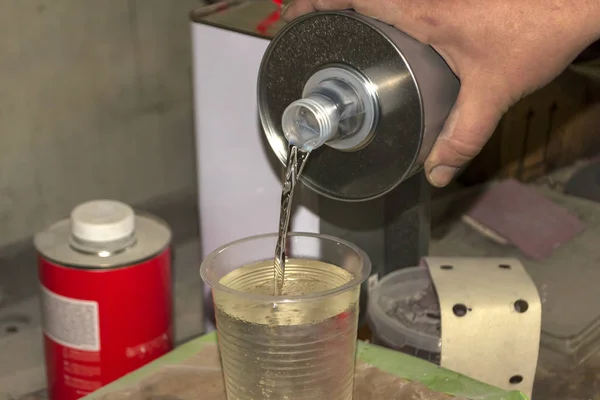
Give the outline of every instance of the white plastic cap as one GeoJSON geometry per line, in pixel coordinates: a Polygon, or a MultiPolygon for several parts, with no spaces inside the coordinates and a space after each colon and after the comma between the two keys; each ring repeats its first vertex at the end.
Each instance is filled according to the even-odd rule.
{"type": "Polygon", "coordinates": [[[135,214],[132,208],[126,204],[117,201],[107,200],[96,200],[81,204],[74,208],[71,214],[71,234],[75,237],[81,240],[91,242],[110,242],[124,239],[132,235],[135,230],[135,214]]]}

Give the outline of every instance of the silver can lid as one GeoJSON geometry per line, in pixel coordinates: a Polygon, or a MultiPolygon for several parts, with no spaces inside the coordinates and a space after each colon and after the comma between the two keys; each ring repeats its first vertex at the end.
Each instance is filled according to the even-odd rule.
{"type": "Polygon", "coordinates": [[[141,262],[159,253],[170,245],[172,234],[167,224],[154,216],[137,213],[129,206],[120,202],[105,200],[98,200],[79,205],[71,213],[70,218],[64,219],[56,223],[34,236],[34,243],[37,250],[44,258],[61,265],[87,269],[111,268],[130,265],[141,262]],[[98,253],[82,251],[81,243],[87,243],[93,249],[95,244],[99,249],[104,244],[110,245],[116,243],[125,244],[121,251],[98,253]]]}

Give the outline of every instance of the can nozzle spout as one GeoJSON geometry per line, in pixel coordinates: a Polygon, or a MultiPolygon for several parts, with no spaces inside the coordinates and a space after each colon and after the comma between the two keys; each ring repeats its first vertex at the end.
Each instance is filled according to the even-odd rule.
{"type": "Polygon", "coordinates": [[[310,152],[326,144],[334,148],[342,150],[352,150],[364,142],[371,132],[376,119],[377,105],[368,86],[368,82],[355,71],[339,68],[327,68],[316,73],[309,80],[304,90],[303,97],[291,103],[285,110],[282,116],[282,131],[289,144],[295,146],[304,151],[310,152]]]}
{"type": "Polygon", "coordinates": [[[311,151],[320,147],[336,136],[340,117],[337,105],[329,97],[319,94],[312,94],[307,97],[298,100],[289,105],[284,112],[282,118],[282,128],[285,136],[289,143],[304,151],[311,151]]]}

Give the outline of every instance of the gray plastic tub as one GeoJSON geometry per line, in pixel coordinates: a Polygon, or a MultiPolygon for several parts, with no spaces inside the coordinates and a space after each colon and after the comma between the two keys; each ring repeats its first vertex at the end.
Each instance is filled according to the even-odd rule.
{"type": "Polygon", "coordinates": [[[439,304],[427,267],[412,267],[393,272],[381,280],[373,289],[369,295],[367,311],[369,325],[373,334],[373,343],[396,350],[439,364],[441,352],[439,304]]]}

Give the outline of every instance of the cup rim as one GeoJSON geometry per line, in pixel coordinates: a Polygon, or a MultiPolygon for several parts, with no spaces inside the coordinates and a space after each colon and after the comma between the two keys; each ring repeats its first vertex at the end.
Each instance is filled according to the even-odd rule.
{"type": "Polygon", "coordinates": [[[211,282],[206,276],[206,271],[217,256],[227,249],[242,243],[249,242],[266,238],[277,238],[278,233],[269,233],[250,236],[230,242],[221,246],[208,254],[202,262],[200,268],[201,279],[213,289],[234,295],[238,297],[263,302],[290,303],[309,300],[310,301],[317,300],[347,291],[352,288],[360,285],[369,277],[371,270],[371,261],[367,253],[356,245],[352,243],[331,235],[302,232],[290,232],[287,237],[310,237],[318,239],[331,241],[348,247],[357,253],[361,257],[363,266],[360,273],[351,280],[345,284],[336,288],[313,294],[287,296],[283,295],[279,296],[271,296],[242,292],[225,286],[218,282],[211,282]]]}

